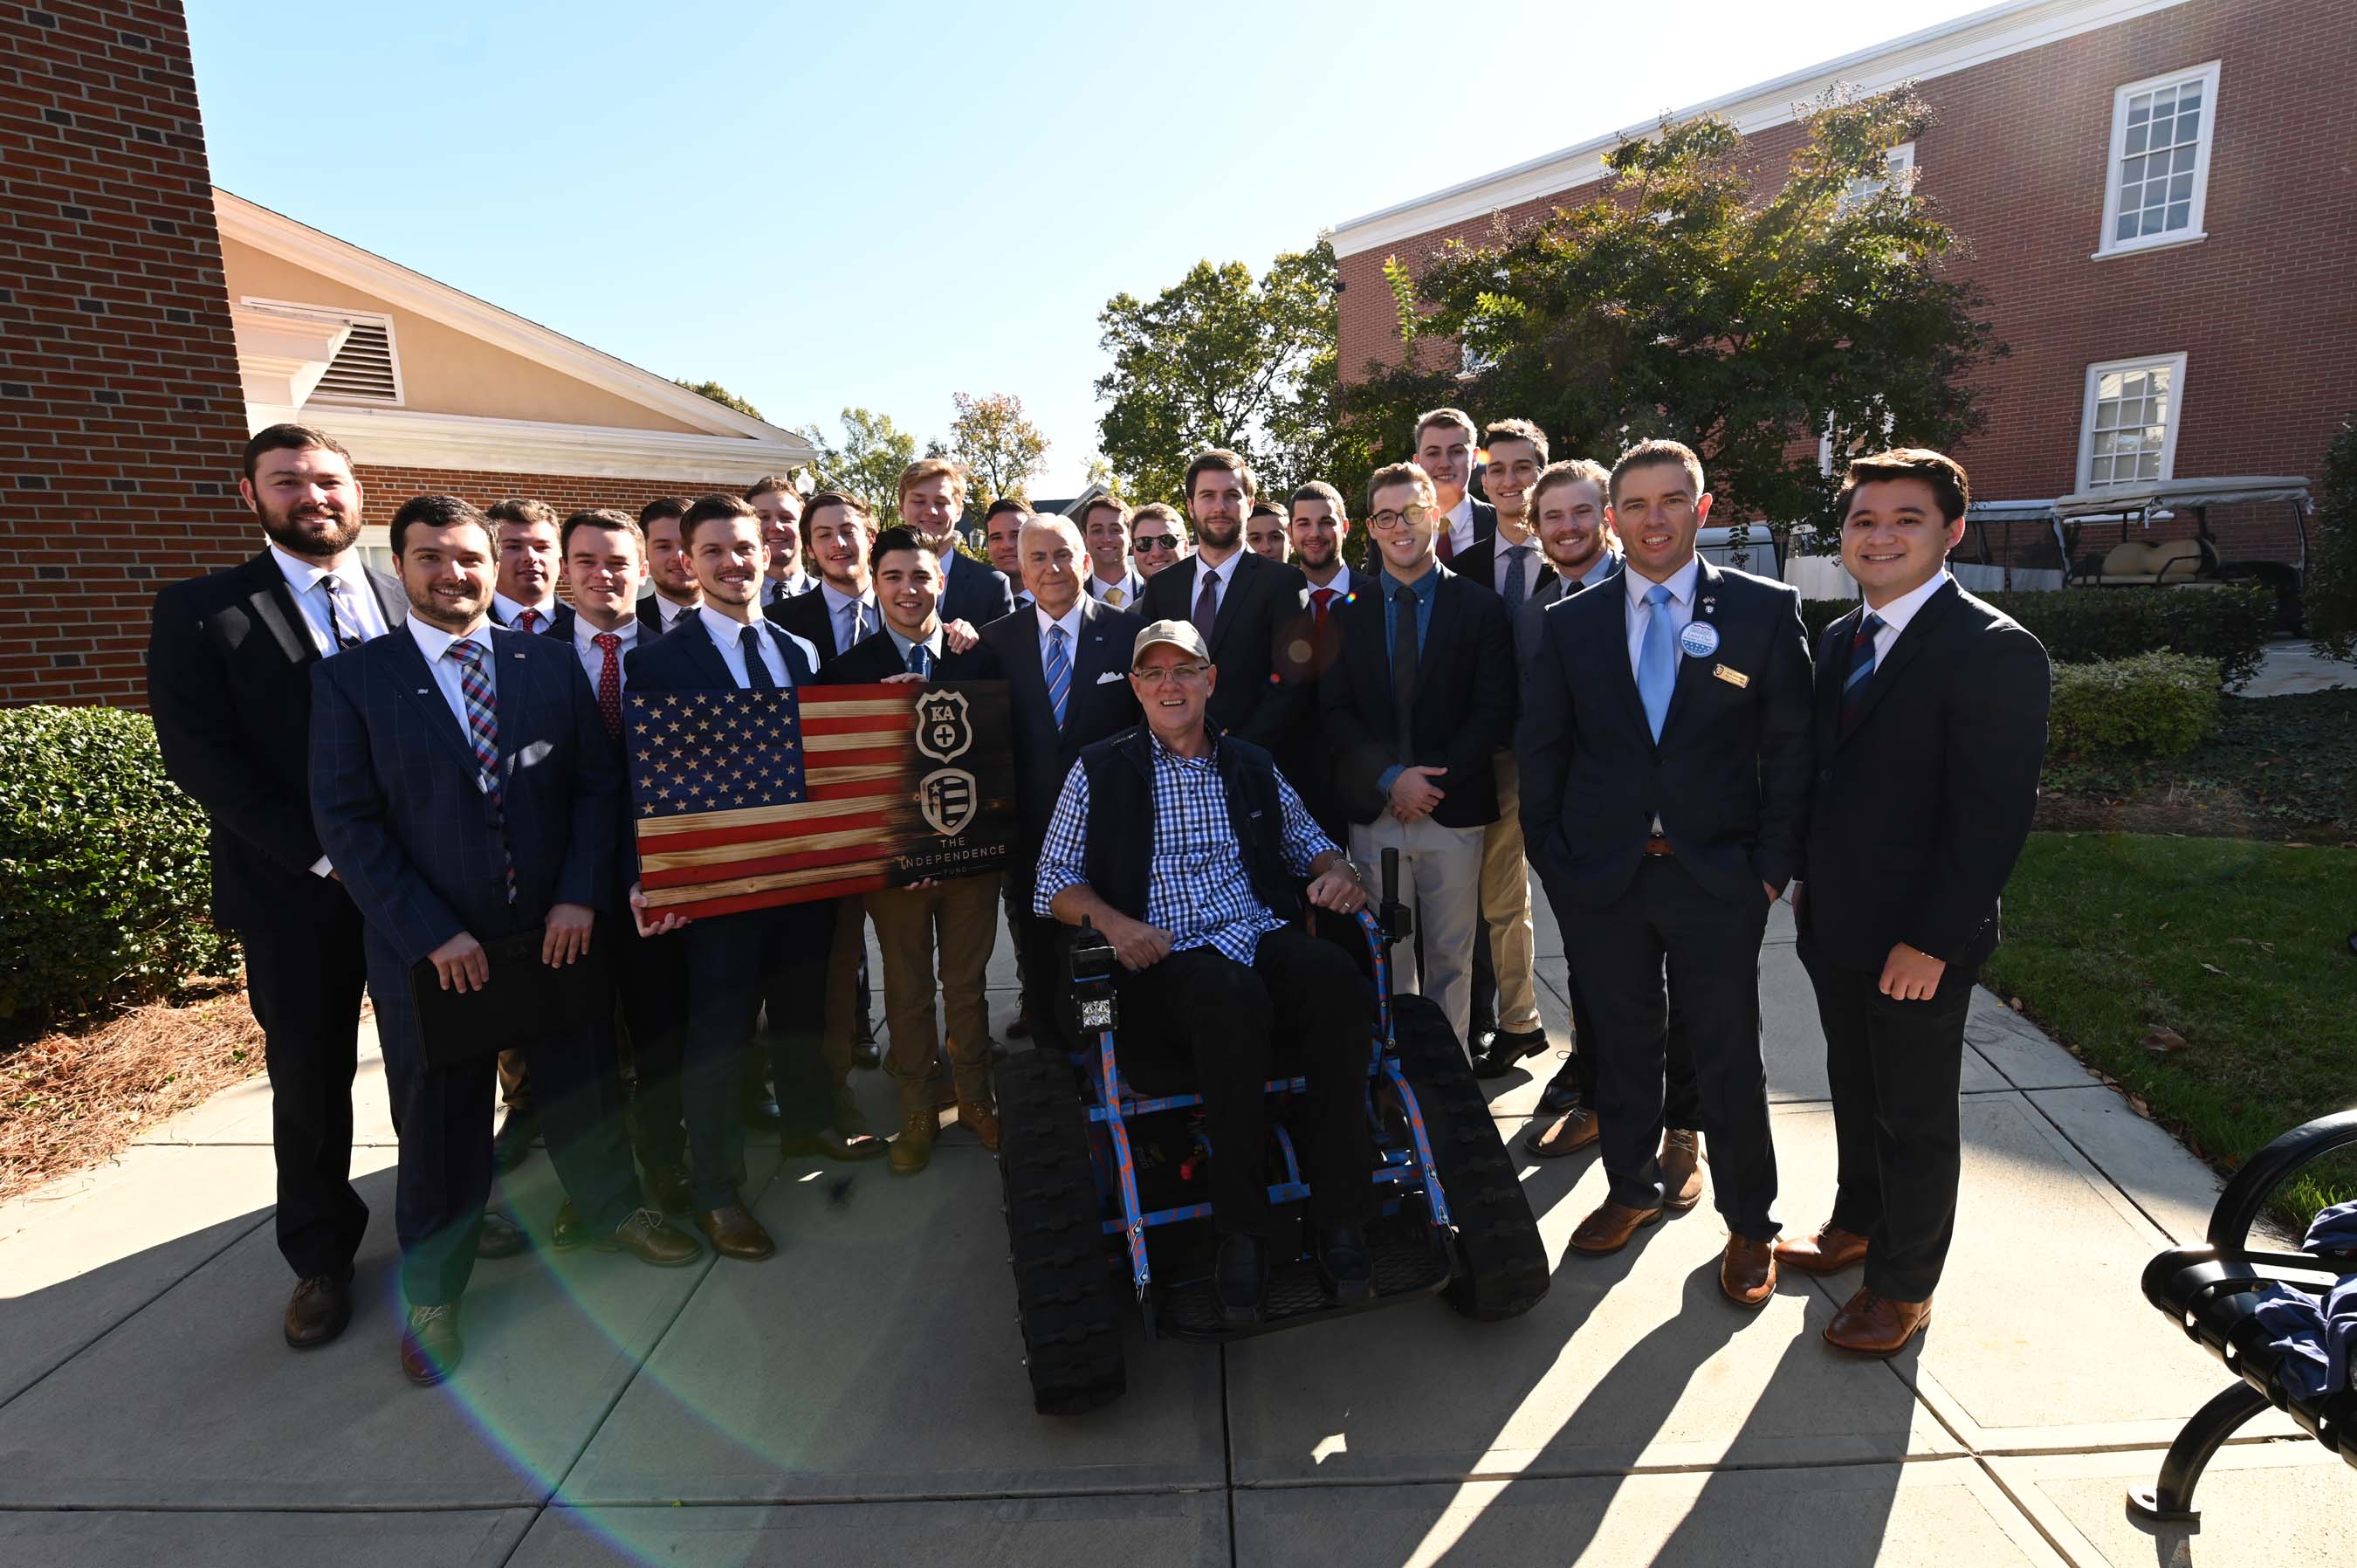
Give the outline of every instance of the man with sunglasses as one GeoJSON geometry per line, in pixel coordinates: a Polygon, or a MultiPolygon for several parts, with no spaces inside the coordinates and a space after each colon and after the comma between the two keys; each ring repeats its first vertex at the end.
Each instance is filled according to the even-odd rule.
{"type": "Polygon", "coordinates": [[[1185,522],[1173,509],[1161,503],[1151,503],[1138,508],[1132,517],[1131,552],[1142,595],[1144,582],[1186,557],[1189,539],[1185,522]]]}
{"type": "Polygon", "coordinates": [[[1146,722],[1083,748],[1066,779],[1040,852],[1033,910],[1072,927],[1088,920],[1112,943],[1126,973],[1119,983],[1122,1069],[1157,1082],[1189,1081],[1201,1096],[1213,1157],[1210,1178],[1219,1240],[1214,1283],[1223,1319],[1236,1326],[1260,1318],[1269,1270],[1272,1217],[1265,1179],[1265,1095],[1275,1038],[1294,1041],[1306,1068],[1308,1109],[1292,1124],[1305,1141],[1317,1258],[1337,1301],[1361,1301],[1372,1294],[1372,1260],[1364,1238],[1372,1148],[1363,1106],[1374,996],[1344,949],[1302,929],[1303,902],[1349,916],[1366,905],[1366,887],[1343,854],[1320,832],[1265,748],[1210,730],[1205,711],[1219,677],[1200,632],[1186,619],[1148,624],[1134,640],[1130,682],[1146,722]]]}

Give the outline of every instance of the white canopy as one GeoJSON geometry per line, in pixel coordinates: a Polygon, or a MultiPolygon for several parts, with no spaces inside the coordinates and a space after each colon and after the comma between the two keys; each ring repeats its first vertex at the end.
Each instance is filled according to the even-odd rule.
{"type": "Polygon", "coordinates": [[[2136,510],[2278,501],[2307,502],[2310,497],[2307,479],[2296,475],[2175,479],[2067,495],[2054,500],[2053,514],[2059,519],[2100,515],[2109,516],[2136,510]]]}

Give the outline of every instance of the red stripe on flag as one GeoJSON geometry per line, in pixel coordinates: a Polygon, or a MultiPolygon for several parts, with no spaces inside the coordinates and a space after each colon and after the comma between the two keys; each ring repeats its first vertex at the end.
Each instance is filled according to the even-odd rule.
{"type": "Polygon", "coordinates": [[[742,859],[669,870],[648,870],[642,873],[641,885],[650,889],[694,886],[770,873],[852,863],[878,857],[878,845],[872,842],[825,851],[804,851],[772,856],[742,859]]]}
{"type": "Polygon", "coordinates": [[[808,768],[881,765],[907,762],[910,757],[913,748],[905,743],[888,746],[855,748],[820,753],[805,757],[804,767],[808,768]]]}
{"type": "MultiPolygon", "coordinates": [[[[882,828],[889,822],[888,811],[876,811],[820,817],[795,822],[775,822],[737,827],[679,832],[641,837],[640,854],[661,854],[738,843],[750,843],[813,833],[882,828]]],[[[685,821],[693,818],[674,818],[671,821],[685,821]]]]}
{"type": "Polygon", "coordinates": [[[649,912],[651,918],[665,913],[677,913],[687,918],[707,918],[778,906],[788,901],[809,902],[878,890],[888,886],[888,879],[880,874],[792,889],[716,898],[698,904],[676,904],[649,912]]]}
{"type": "Polygon", "coordinates": [[[887,714],[839,716],[812,715],[806,712],[801,728],[805,736],[817,736],[864,733],[882,735],[905,733],[913,727],[913,709],[887,714]]]}

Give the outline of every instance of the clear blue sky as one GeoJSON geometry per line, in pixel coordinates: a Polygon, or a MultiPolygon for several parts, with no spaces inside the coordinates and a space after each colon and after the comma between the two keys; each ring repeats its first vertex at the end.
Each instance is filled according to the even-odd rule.
{"type": "Polygon", "coordinates": [[[1772,5],[1704,0],[1496,0],[1454,7],[1393,0],[1219,7],[1014,0],[996,5],[528,3],[350,0],[295,9],[247,0],[187,0],[214,180],[237,193],[660,373],[723,381],[780,424],[827,424],[848,403],[883,411],[921,439],[947,433],[952,392],[1017,393],[1053,443],[1035,494],[1069,494],[1094,447],[1099,308],[1114,293],[1157,293],[1203,256],[1264,267],[1329,224],[1981,7],[1985,0],[1817,0],[1772,5]]]}

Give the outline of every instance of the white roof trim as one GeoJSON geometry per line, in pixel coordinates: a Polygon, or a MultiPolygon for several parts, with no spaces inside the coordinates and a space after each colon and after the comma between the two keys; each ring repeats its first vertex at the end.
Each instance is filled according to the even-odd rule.
{"type": "Polygon", "coordinates": [[[652,373],[216,187],[212,192],[220,233],[642,406],[720,435],[761,442],[790,441],[807,456],[808,449],[787,431],[729,408],[652,373]]]}
{"type": "MultiPolygon", "coordinates": [[[[1939,77],[2182,4],[2185,0],[2012,0],[2005,4],[1672,113],[1676,122],[1710,113],[1727,117],[1746,135],[1798,119],[1797,104],[1814,98],[1838,80],[1875,93],[1904,82],[1939,77]]],[[[1652,134],[1658,124],[1649,121],[1340,223],[1331,233],[1337,256],[1359,253],[1594,182],[1604,175],[1603,156],[1623,140],[1652,134]]]]}
{"type": "Polygon", "coordinates": [[[775,440],[444,414],[357,405],[313,403],[303,407],[298,418],[340,439],[361,465],[605,478],[620,478],[713,484],[747,483],[764,473],[787,471],[813,460],[808,445],[782,431],[775,440]]]}

